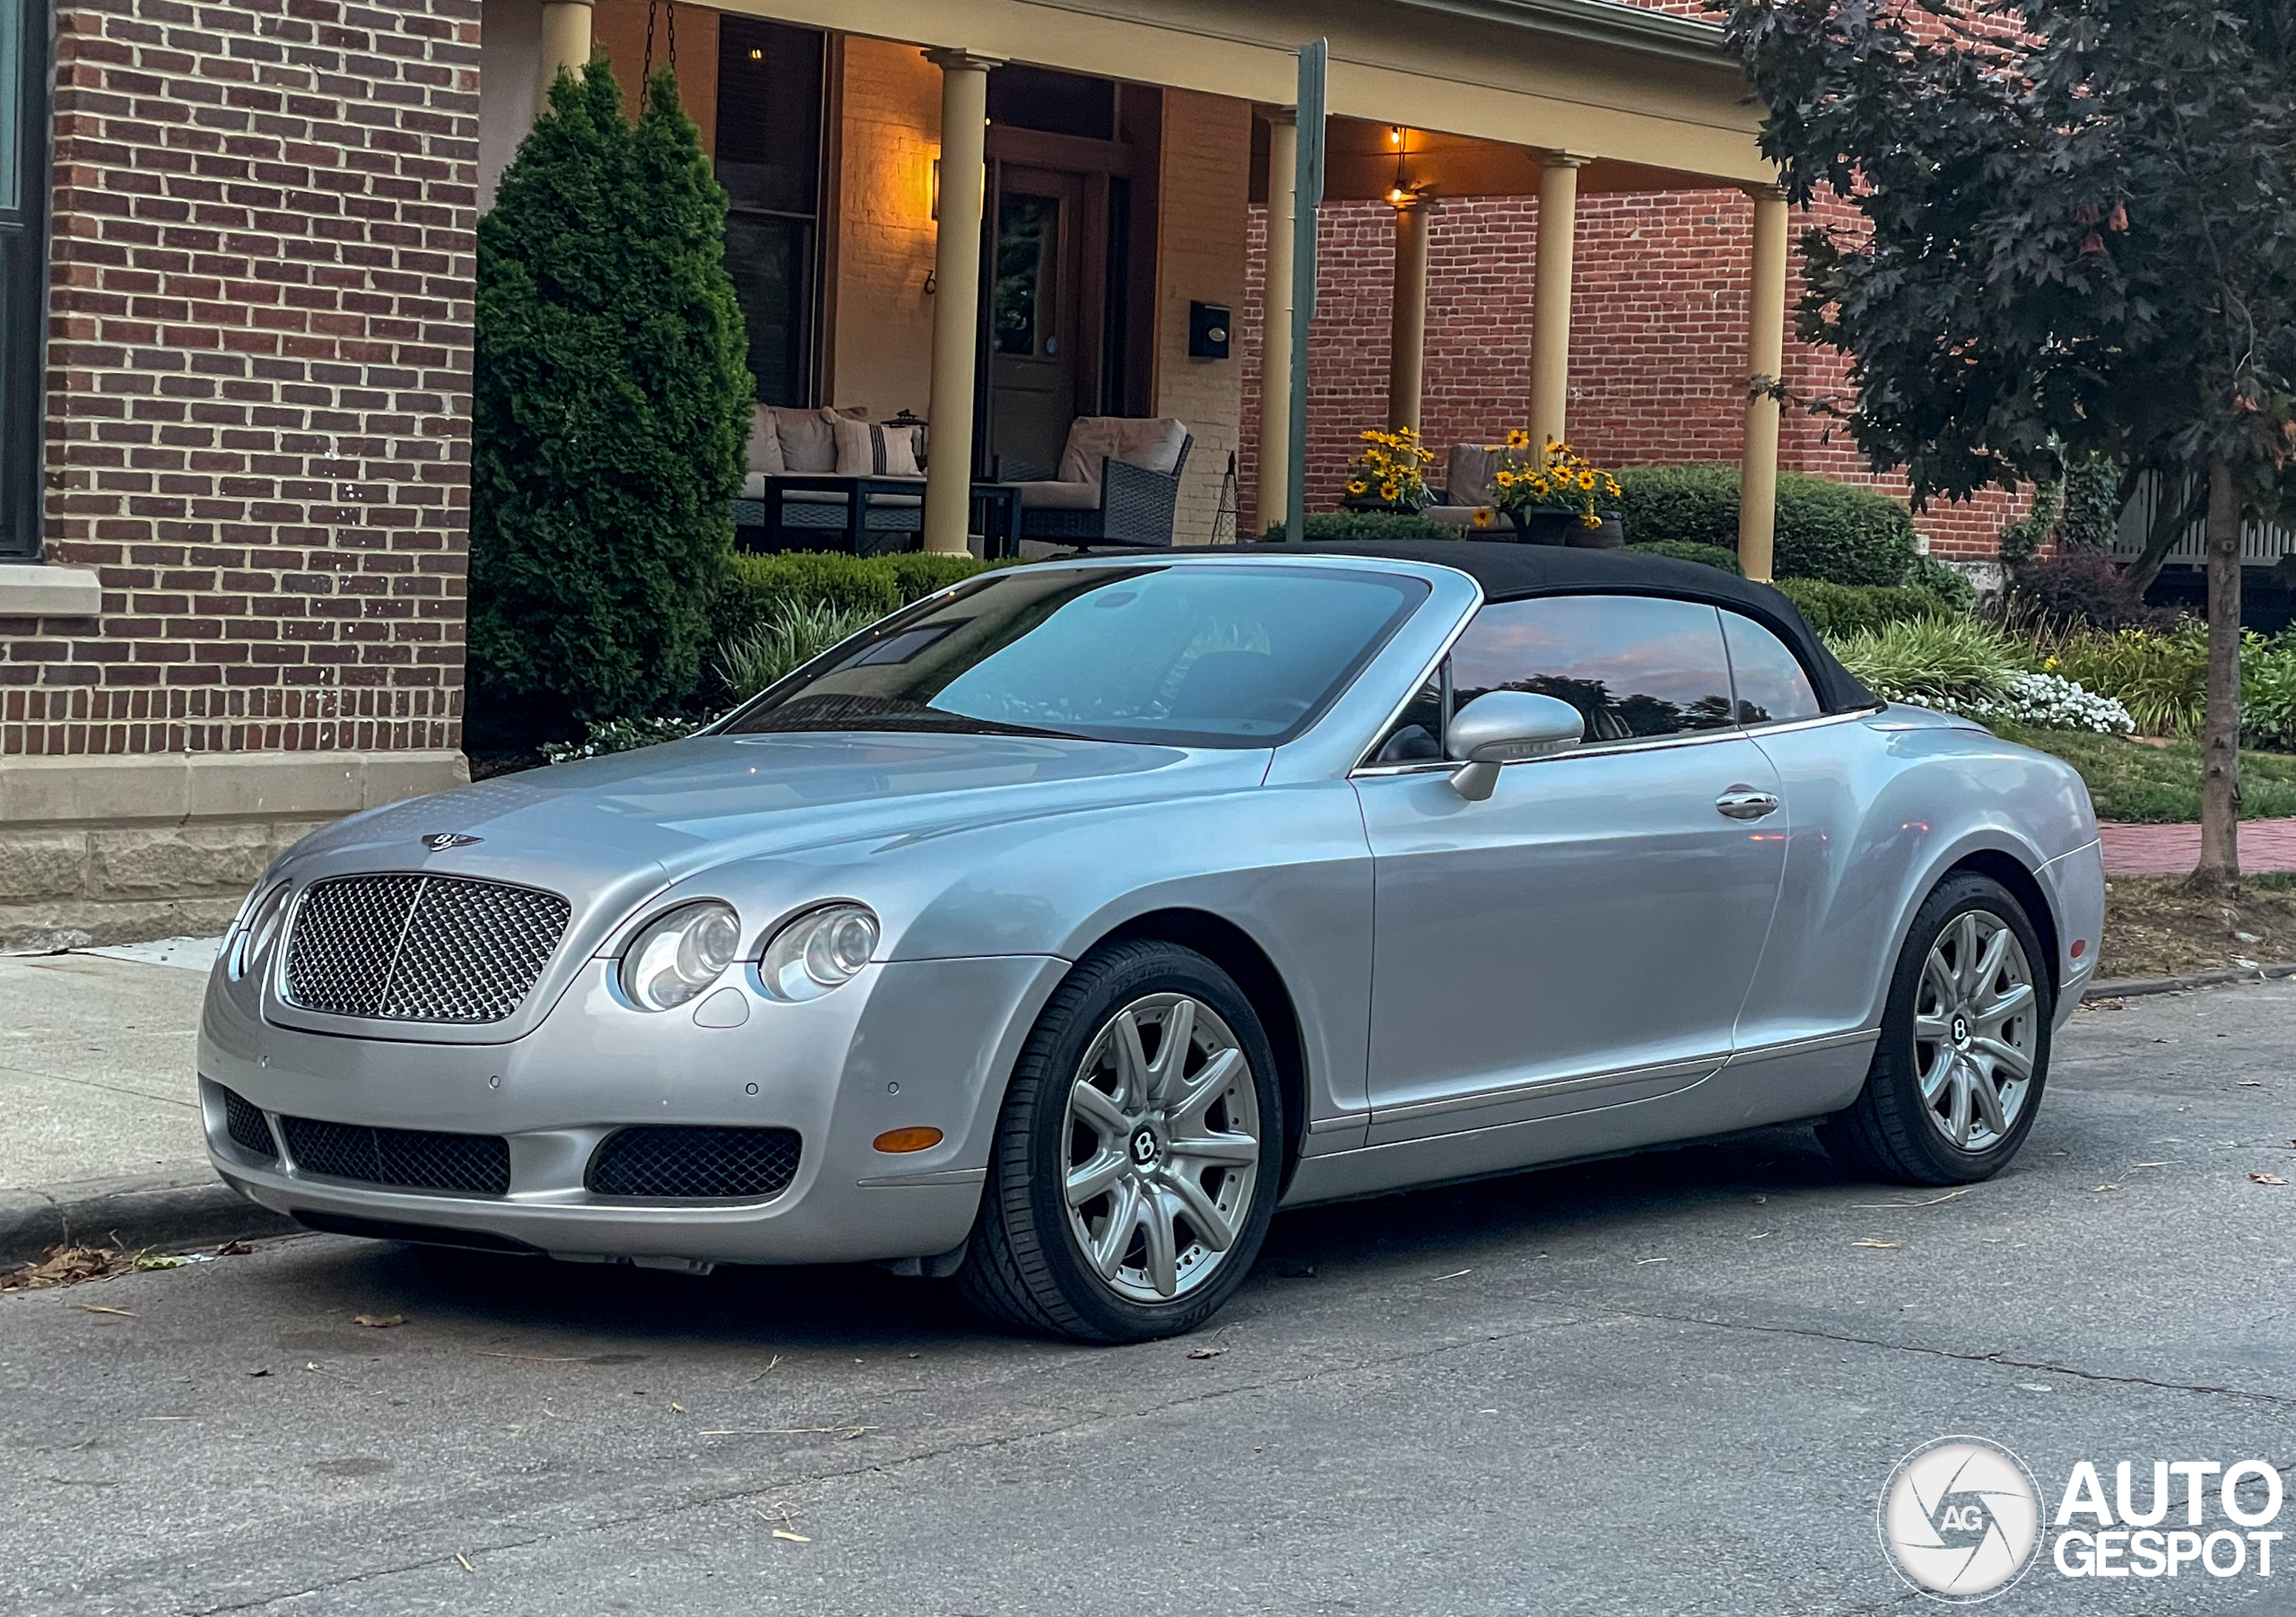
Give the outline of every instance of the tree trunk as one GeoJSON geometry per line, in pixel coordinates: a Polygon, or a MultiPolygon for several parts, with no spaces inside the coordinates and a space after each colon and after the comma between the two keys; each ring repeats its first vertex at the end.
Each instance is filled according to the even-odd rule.
{"type": "MultiPolygon", "coordinates": [[[[2170,552],[2183,536],[2194,517],[2203,514],[2196,507],[2204,502],[2188,499],[2189,480],[2179,476],[2172,481],[2168,473],[2159,473],[2161,483],[2169,491],[2163,493],[2148,530],[2144,548],[2126,573],[2133,591],[2141,597],[2161,573],[2170,552]]],[[[2122,498],[2124,509],[2141,482],[2141,474],[2135,474],[2125,485],[2131,491],[2122,498]]]]}
{"type": "Polygon", "coordinates": [[[2210,464],[2206,535],[2208,626],[2207,685],[2204,725],[2200,862],[2189,883],[2194,891],[2227,898],[2238,892],[2239,878],[2237,842],[2239,803],[2239,752],[2241,710],[2239,652],[2241,594],[2240,507],[2230,465],[2219,457],[2210,464]]]}

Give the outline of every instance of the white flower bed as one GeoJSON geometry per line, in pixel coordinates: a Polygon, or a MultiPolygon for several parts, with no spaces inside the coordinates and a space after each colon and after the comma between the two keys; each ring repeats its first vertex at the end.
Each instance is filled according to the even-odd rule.
{"type": "Polygon", "coordinates": [[[2124,735],[2134,733],[2133,717],[2118,700],[2094,693],[2074,681],[2049,674],[2022,674],[2014,676],[2005,696],[1970,702],[1949,702],[1927,694],[1877,688],[1875,694],[1889,701],[1961,713],[1986,723],[2005,721],[2030,727],[2124,735]]]}
{"type": "Polygon", "coordinates": [[[2016,675],[2005,698],[1980,705],[1973,716],[1984,719],[2001,719],[2033,727],[2127,735],[2135,730],[2132,716],[2118,700],[2092,692],[2074,681],[2050,674],[2024,674],[2016,675]]]}

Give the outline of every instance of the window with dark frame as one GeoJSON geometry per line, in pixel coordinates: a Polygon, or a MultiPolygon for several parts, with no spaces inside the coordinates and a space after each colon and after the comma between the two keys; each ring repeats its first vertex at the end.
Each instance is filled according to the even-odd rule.
{"type": "Polygon", "coordinates": [[[783,406],[813,404],[818,349],[821,201],[822,186],[826,36],[819,30],[727,15],[720,22],[716,175],[728,195],[726,264],[748,328],[749,362],[760,402],[783,406]]]}
{"type": "Polygon", "coordinates": [[[34,560],[39,554],[41,431],[45,319],[49,8],[42,0],[0,0],[0,561],[34,560]]]}

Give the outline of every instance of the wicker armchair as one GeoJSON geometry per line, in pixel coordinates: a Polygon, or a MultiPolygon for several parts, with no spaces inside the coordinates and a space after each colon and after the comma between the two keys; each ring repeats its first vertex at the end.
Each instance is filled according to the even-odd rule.
{"type": "Polygon", "coordinates": [[[1021,497],[1020,537],[1083,546],[1170,547],[1172,543],[1178,493],[1193,439],[1178,420],[1081,417],[1073,424],[1059,469],[1048,469],[1008,456],[996,457],[996,481],[1018,486],[1021,497]]]}

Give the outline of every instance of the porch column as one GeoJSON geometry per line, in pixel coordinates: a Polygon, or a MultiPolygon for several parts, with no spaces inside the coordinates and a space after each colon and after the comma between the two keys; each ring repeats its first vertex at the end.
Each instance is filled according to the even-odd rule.
{"type": "Polygon", "coordinates": [[[1283,517],[1288,508],[1288,476],[1291,461],[1289,396],[1292,362],[1297,127],[1295,113],[1286,109],[1271,115],[1266,215],[1264,250],[1264,314],[1260,363],[1258,460],[1254,500],[1254,540],[1283,517]]]}
{"type": "Polygon", "coordinates": [[[1390,430],[1420,428],[1422,404],[1430,233],[1436,204],[1432,197],[1419,196],[1396,205],[1396,253],[1391,323],[1387,425],[1390,430]]]}
{"type": "Polygon", "coordinates": [[[537,117],[548,109],[550,90],[561,68],[580,74],[591,57],[593,13],[591,0],[546,0],[542,7],[540,62],[535,111],[537,117]]]}
{"type": "Polygon", "coordinates": [[[959,49],[935,48],[924,53],[944,74],[940,129],[940,185],[928,411],[930,444],[922,523],[923,549],[961,554],[968,552],[983,218],[987,74],[998,61],[959,49]]]}
{"type": "Polygon", "coordinates": [[[1578,172],[1590,159],[1565,152],[1551,152],[1543,157],[1535,250],[1530,411],[1529,428],[1535,446],[1566,439],[1572,286],[1578,172]]]}
{"type": "Polygon", "coordinates": [[[1742,465],[1742,489],[1737,552],[1742,569],[1748,578],[1765,581],[1772,578],[1778,473],[1780,404],[1773,390],[1782,376],[1785,304],[1788,245],[1787,204],[1782,191],[1768,187],[1752,189],[1753,211],[1749,306],[1748,395],[1742,465]]]}

